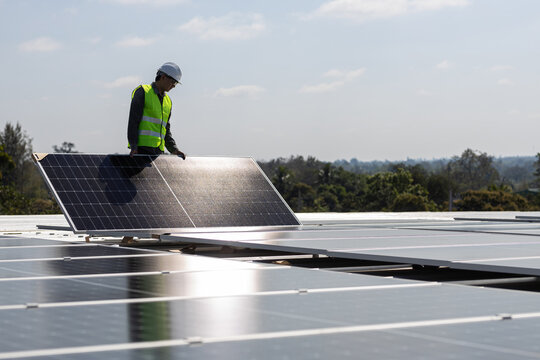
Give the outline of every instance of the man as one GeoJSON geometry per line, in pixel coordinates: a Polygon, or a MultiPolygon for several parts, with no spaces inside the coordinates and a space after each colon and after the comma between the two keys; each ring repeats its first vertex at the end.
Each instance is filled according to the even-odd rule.
{"type": "Polygon", "coordinates": [[[185,159],[185,154],[177,148],[170,129],[170,120],[172,105],[170,98],[166,93],[171,90],[180,82],[182,74],[178,65],[171,62],[167,62],[158,69],[155,80],[151,85],[141,85],[133,91],[128,124],[128,146],[131,150],[129,155],[140,154],[159,155],[164,153],[165,147],[172,154],[177,155],[185,159]]]}
{"type": "MultiPolygon", "coordinates": [[[[171,62],[167,62],[158,69],[155,80],[151,85],[141,85],[132,92],[132,98],[129,116],[128,129],[128,146],[131,150],[129,155],[141,154],[158,155],[163,154],[165,147],[172,154],[180,156],[185,160],[185,154],[178,149],[170,131],[170,120],[172,105],[170,98],[166,93],[171,90],[180,82],[182,74],[178,65],[171,62]]],[[[134,237],[127,236],[122,239],[122,244],[130,244],[134,242],[134,237]]]]}

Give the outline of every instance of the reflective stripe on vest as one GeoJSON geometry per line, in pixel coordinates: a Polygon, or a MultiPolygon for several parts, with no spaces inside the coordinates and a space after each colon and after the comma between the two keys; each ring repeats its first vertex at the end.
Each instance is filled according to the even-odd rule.
{"type": "Polygon", "coordinates": [[[159,139],[163,135],[163,139],[164,138],[164,134],[163,134],[158,133],[150,130],[139,130],[138,134],[140,135],[151,136],[158,137],[159,139]]]}
{"type": "Polygon", "coordinates": [[[154,147],[155,148],[159,147],[162,152],[165,148],[164,139],[166,132],[166,126],[170,115],[172,104],[169,97],[166,93],[163,98],[163,105],[160,101],[158,96],[154,91],[151,85],[142,85],[133,90],[132,97],[139,87],[142,87],[145,92],[145,100],[143,112],[143,116],[139,125],[138,138],[138,146],[154,147]]]}

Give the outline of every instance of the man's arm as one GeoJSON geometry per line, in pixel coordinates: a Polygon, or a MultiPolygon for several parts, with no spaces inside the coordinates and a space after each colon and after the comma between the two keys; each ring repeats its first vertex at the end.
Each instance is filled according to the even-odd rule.
{"type": "Polygon", "coordinates": [[[140,122],[142,119],[144,107],[145,97],[145,93],[143,88],[139,87],[135,92],[132,99],[131,103],[129,116],[127,136],[131,149],[131,154],[137,154],[138,134],[138,130],[140,122]]]}
{"type": "Polygon", "coordinates": [[[177,148],[177,146],[170,129],[170,121],[168,121],[166,127],[165,142],[165,146],[170,153],[182,157],[185,161],[185,154],[177,148]]]}

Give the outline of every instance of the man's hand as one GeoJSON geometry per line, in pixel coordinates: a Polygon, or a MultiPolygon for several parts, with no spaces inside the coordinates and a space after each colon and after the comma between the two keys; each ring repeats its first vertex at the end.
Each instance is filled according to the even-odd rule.
{"type": "Polygon", "coordinates": [[[138,150],[136,149],[131,149],[130,154],[129,153],[130,157],[133,157],[133,155],[138,154],[138,150]]]}
{"type": "Polygon", "coordinates": [[[171,153],[180,157],[184,160],[185,160],[186,156],[183,152],[179,150],[176,150],[171,153]]]}

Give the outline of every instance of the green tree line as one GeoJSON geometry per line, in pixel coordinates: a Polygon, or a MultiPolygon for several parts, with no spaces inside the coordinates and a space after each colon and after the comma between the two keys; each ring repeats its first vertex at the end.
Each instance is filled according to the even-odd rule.
{"type": "MultiPolygon", "coordinates": [[[[395,163],[387,162],[372,162],[364,165],[357,161],[339,161],[332,163],[320,161],[313,157],[292,156],[288,159],[280,158],[258,163],[292,209],[299,212],[318,212],[327,211],[340,212],[363,211],[435,211],[456,210],[466,211],[513,210],[540,210],[540,195],[528,188],[538,188],[540,181],[540,153],[536,155],[536,160],[523,163],[522,159],[513,159],[511,166],[504,166],[503,161],[480,151],[467,149],[460,155],[448,159],[418,162],[410,161],[395,163]]],[[[18,123],[14,125],[8,122],[0,133],[0,214],[42,214],[61,213],[60,208],[50,195],[32,159],[32,140],[18,123]]],[[[58,146],[52,147],[55,152],[76,153],[74,143],[65,142],[58,146]]]]}
{"type": "Polygon", "coordinates": [[[519,184],[513,183],[507,173],[505,177],[498,172],[494,157],[480,151],[467,149],[459,156],[455,156],[444,162],[438,161],[430,166],[420,163],[384,163],[384,171],[380,170],[383,163],[377,162],[369,164],[374,170],[371,174],[356,170],[345,170],[343,166],[319,161],[312,157],[293,156],[287,159],[281,158],[259,163],[276,188],[294,211],[303,212],[336,211],[334,212],[373,211],[516,211],[540,210],[540,197],[536,191],[527,189],[538,186],[540,175],[540,153],[535,163],[531,163],[531,173],[535,173],[531,182],[524,186],[520,177],[519,184]]]}

